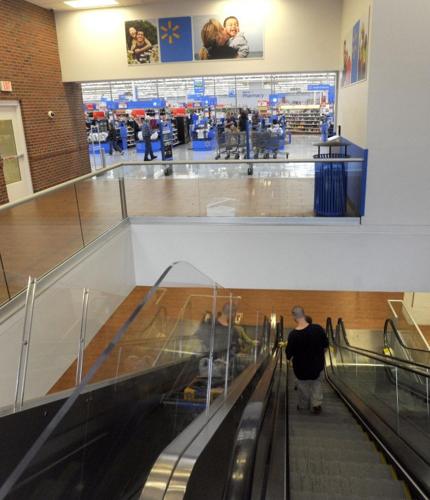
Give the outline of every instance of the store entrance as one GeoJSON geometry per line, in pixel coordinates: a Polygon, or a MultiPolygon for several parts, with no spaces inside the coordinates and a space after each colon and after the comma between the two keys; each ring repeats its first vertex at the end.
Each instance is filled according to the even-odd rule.
{"type": "Polygon", "coordinates": [[[122,154],[125,159],[138,160],[144,157],[145,145],[140,133],[145,117],[149,120],[152,128],[152,151],[160,151],[158,156],[164,160],[163,147],[167,144],[173,153],[173,160],[207,160],[290,158],[311,158],[316,152],[314,144],[334,135],[336,128],[335,106],[337,73],[333,72],[315,73],[289,73],[209,76],[84,83],[82,88],[86,114],[90,153],[104,152],[109,155],[107,161],[111,161],[111,156],[122,154]],[[279,143],[272,141],[274,134],[279,143]]]}
{"type": "Polygon", "coordinates": [[[9,201],[12,202],[32,194],[33,192],[27,152],[21,114],[20,106],[17,101],[8,101],[6,102],[0,102],[0,156],[3,161],[3,170],[9,201]]]}

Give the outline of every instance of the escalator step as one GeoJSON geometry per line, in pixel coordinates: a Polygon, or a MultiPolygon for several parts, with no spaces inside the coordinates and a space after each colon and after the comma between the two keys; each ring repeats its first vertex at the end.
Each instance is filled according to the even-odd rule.
{"type": "MultiPolygon", "coordinates": [[[[297,491],[311,493],[324,493],[332,495],[342,495],[341,498],[348,498],[352,495],[356,496],[359,491],[361,499],[366,499],[369,497],[383,498],[392,500],[397,499],[404,499],[405,495],[402,482],[395,480],[366,478],[357,476],[352,467],[348,474],[342,476],[338,475],[318,475],[290,474],[290,482],[292,491],[297,491]]],[[[296,498],[293,494],[291,499],[296,500],[296,498]]]]}
{"type": "Polygon", "coordinates": [[[290,460],[313,460],[323,462],[340,461],[356,463],[358,462],[362,463],[378,465],[381,464],[381,460],[378,454],[376,454],[372,449],[349,449],[331,450],[329,456],[327,456],[327,448],[310,448],[307,446],[290,451],[290,460]]]}
{"type": "Polygon", "coordinates": [[[294,459],[290,460],[290,470],[292,474],[319,475],[335,476],[336,475],[344,476],[348,474],[353,470],[355,476],[360,477],[378,479],[392,479],[391,467],[382,463],[369,463],[345,461],[336,461],[316,460],[311,457],[310,459],[294,459]]]}

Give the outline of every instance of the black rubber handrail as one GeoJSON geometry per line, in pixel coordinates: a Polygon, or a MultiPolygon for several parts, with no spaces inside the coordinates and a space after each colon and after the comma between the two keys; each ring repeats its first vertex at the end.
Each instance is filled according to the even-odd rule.
{"type": "MultiPolygon", "coordinates": [[[[424,353],[430,355],[430,350],[429,350],[414,348],[408,346],[403,342],[396,326],[391,318],[389,318],[385,321],[384,328],[384,344],[387,339],[388,333],[388,327],[389,325],[392,329],[397,341],[398,341],[401,346],[409,351],[416,352],[424,353]]],[[[389,347],[388,344],[387,347],[389,347]]]]}
{"type": "Polygon", "coordinates": [[[281,354],[279,348],[276,353],[272,355],[272,359],[262,376],[252,396],[248,402],[243,413],[236,435],[226,488],[223,496],[224,500],[240,500],[250,498],[250,494],[252,486],[252,479],[256,454],[258,439],[265,412],[268,399],[276,370],[280,362],[281,354]]]}
{"type": "Polygon", "coordinates": [[[340,345],[335,339],[333,333],[333,324],[331,318],[327,318],[326,330],[328,337],[332,339],[332,344],[339,348],[356,354],[363,355],[374,360],[418,375],[430,378],[430,374],[413,368],[422,368],[428,370],[428,366],[394,357],[387,357],[364,349],[353,347],[348,342],[344,325],[342,319],[338,320],[337,326],[341,331],[347,345],[345,346],[340,345]],[[411,366],[415,367],[411,368],[411,366]]]}

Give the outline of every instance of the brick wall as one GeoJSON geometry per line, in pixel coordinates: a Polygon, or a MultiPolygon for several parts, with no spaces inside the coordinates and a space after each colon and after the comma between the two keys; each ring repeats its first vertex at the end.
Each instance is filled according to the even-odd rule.
{"type": "MultiPolygon", "coordinates": [[[[13,87],[13,93],[0,93],[0,99],[20,100],[34,191],[38,191],[72,178],[88,173],[90,168],[82,106],[81,88],[80,84],[62,82],[54,15],[53,12],[21,0],[1,0],[0,5],[0,80],[11,80],[13,87]],[[57,114],[53,120],[48,117],[49,109],[57,114]]],[[[0,203],[5,199],[2,193],[2,182],[0,178],[0,203]]]]}

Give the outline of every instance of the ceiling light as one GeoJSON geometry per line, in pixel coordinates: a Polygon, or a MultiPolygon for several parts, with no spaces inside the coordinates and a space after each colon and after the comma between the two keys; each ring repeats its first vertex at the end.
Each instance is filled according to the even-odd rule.
{"type": "Polygon", "coordinates": [[[115,5],[119,5],[117,0],[69,0],[64,2],[65,4],[74,8],[79,9],[91,8],[106,7],[115,5]]]}

